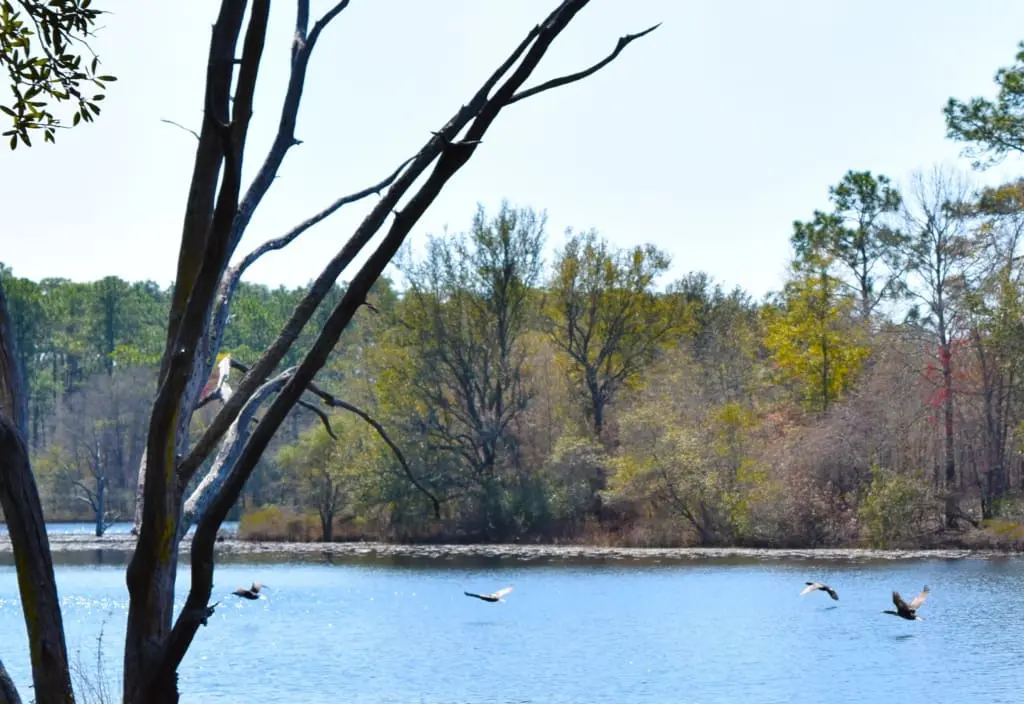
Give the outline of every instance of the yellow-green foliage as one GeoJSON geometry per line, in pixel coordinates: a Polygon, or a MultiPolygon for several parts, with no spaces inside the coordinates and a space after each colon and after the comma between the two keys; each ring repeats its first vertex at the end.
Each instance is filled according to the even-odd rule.
{"type": "Polygon", "coordinates": [[[244,512],[240,519],[238,534],[241,540],[305,542],[311,540],[320,533],[319,523],[315,515],[300,514],[290,509],[272,505],[267,505],[260,508],[244,512]]]}
{"type": "Polygon", "coordinates": [[[882,548],[894,546],[905,540],[922,535],[929,514],[934,508],[927,479],[919,474],[900,474],[891,470],[874,467],[872,471],[872,481],[860,504],[858,514],[861,524],[862,537],[873,547],[882,548]]]}
{"type": "Polygon", "coordinates": [[[351,412],[340,411],[333,414],[330,419],[332,429],[337,439],[331,437],[323,425],[313,426],[302,434],[297,444],[286,446],[278,452],[278,460],[286,472],[286,481],[294,487],[303,504],[315,509],[324,521],[333,522],[336,517],[354,518],[367,504],[382,471],[383,457],[388,448],[369,424],[351,412]]]}
{"type": "Polygon", "coordinates": [[[850,320],[855,303],[852,298],[836,295],[838,281],[820,271],[800,276],[788,283],[781,306],[765,308],[766,345],[771,352],[779,380],[793,387],[807,408],[821,411],[838,399],[851,385],[871,351],[860,342],[860,328],[850,320]]]}

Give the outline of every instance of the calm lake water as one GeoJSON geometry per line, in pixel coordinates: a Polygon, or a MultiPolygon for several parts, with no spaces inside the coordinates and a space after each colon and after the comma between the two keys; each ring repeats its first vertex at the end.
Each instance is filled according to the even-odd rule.
{"type": "MultiPolygon", "coordinates": [[[[95,535],[95,524],[86,522],[69,522],[67,523],[53,523],[47,524],[47,531],[49,535],[63,536],[68,535],[95,535]]],[[[129,522],[114,522],[106,528],[105,535],[129,535],[134,524],[129,522]]],[[[238,527],[238,521],[225,521],[220,530],[226,533],[237,533],[238,527]]],[[[8,530],[5,523],[0,522],[0,536],[8,535],[8,530]]],[[[195,525],[189,528],[188,534],[195,533],[195,525]]]]}
{"type": "MultiPolygon", "coordinates": [[[[1024,693],[1024,559],[887,561],[694,561],[683,563],[538,564],[494,559],[425,560],[372,558],[297,562],[234,556],[217,568],[215,594],[223,603],[199,635],[181,670],[182,702],[286,701],[291,702],[416,703],[771,702],[1021,703],[1024,693]],[[909,599],[927,583],[932,591],[918,623],[879,613],[890,606],[894,587],[909,599]],[[255,580],[270,585],[265,598],[252,603],[227,596],[232,589],[255,580]],[[462,596],[462,591],[490,591],[510,584],[516,587],[504,603],[490,604],[462,596]],[[821,593],[798,597],[806,579],[826,580],[839,591],[838,603],[821,593]]],[[[106,672],[116,691],[128,601],[121,558],[103,564],[59,565],[58,578],[70,651],[94,679],[97,638],[102,630],[106,672]]],[[[0,559],[0,654],[25,695],[30,677],[14,571],[8,554],[0,559]]],[[[179,608],[189,582],[184,566],[179,581],[179,608]]]]}

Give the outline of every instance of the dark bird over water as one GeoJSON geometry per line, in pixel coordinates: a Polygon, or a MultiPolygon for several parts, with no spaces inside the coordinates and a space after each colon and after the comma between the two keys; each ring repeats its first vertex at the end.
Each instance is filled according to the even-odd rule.
{"type": "Polygon", "coordinates": [[[799,595],[803,596],[816,590],[826,591],[833,600],[838,600],[839,598],[836,591],[829,586],[821,583],[813,582],[806,582],[806,586],[799,595]]]}
{"type": "Polygon", "coordinates": [[[926,585],[921,592],[911,601],[909,605],[904,601],[898,592],[893,591],[892,596],[893,602],[896,606],[896,610],[885,610],[881,613],[895,615],[908,620],[925,620],[916,614],[916,610],[922,606],[927,598],[929,593],[929,589],[926,585]]]}
{"type": "Polygon", "coordinates": [[[260,590],[264,588],[264,585],[254,582],[249,589],[241,588],[236,589],[232,594],[247,599],[254,600],[258,599],[260,590]]]}
{"type": "Polygon", "coordinates": [[[513,587],[509,586],[492,593],[486,594],[479,594],[467,592],[463,592],[467,596],[477,598],[489,602],[495,602],[504,601],[503,597],[512,591],[513,587]]]}

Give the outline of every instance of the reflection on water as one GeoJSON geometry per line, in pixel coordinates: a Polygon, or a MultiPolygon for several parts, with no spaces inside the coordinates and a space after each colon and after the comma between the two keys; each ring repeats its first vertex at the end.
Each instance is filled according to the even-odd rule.
{"type": "MultiPolygon", "coordinates": [[[[1018,664],[1024,654],[1024,560],[929,560],[877,563],[804,561],[694,561],[681,564],[563,564],[484,560],[424,560],[334,557],[334,565],[308,554],[303,563],[236,554],[217,568],[213,598],[223,602],[182,664],[182,701],[221,703],[245,701],[490,703],[693,702],[1020,702],[1024,671],[1018,664]],[[932,590],[918,623],[880,613],[891,606],[891,590],[914,593],[927,583],[932,590]],[[806,580],[823,580],[838,589],[842,601],[825,605],[822,594],[798,595],[806,580]],[[491,604],[464,597],[462,591],[492,591],[511,583],[515,588],[504,603],[491,604]],[[231,590],[255,580],[270,585],[263,598],[252,602],[229,597],[231,590]],[[993,619],[990,604],[999,604],[998,621],[993,619]]],[[[97,638],[102,628],[107,679],[118,682],[127,604],[123,565],[89,563],[84,554],[57,568],[70,652],[80,654],[83,669],[94,674],[97,638]]],[[[0,654],[25,694],[30,676],[13,567],[0,567],[0,654]]],[[[181,572],[177,607],[181,607],[189,580],[181,572]]]]}

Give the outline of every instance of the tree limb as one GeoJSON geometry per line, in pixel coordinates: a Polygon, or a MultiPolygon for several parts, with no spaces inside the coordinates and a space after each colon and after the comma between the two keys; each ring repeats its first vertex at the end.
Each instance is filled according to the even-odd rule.
{"type": "Polygon", "coordinates": [[[185,502],[179,529],[181,536],[185,535],[197,517],[201,517],[202,513],[233,471],[240,453],[251,432],[252,426],[251,422],[260,406],[274,393],[279,390],[294,373],[294,367],[283,372],[263,385],[247,402],[227,433],[210,470],[185,502]]]}
{"type": "Polygon", "coordinates": [[[160,121],[177,127],[191,134],[198,140],[200,139],[199,133],[192,129],[184,126],[174,121],[162,118],[161,117],[160,121]]]}
{"type": "Polygon", "coordinates": [[[313,404],[300,400],[297,404],[316,414],[320,419],[324,426],[327,433],[333,440],[337,441],[338,439],[331,426],[329,418],[326,413],[313,404]]]}
{"type": "Polygon", "coordinates": [[[581,80],[595,73],[613,61],[621,52],[627,46],[633,41],[642,37],[656,30],[661,24],[660,22],[641,32],[620,37],[614,49],[606,58],[589,68],[579,72],[549,80],[537,86],[522,91],[516,94],[508,101],[509,105],[542,92],[581,80]]]}
{"type": "Polygon", "coordinates": [[[266,241],[251,252],[240,262],[232,273],[238,279],[255,261],[268,252],[282,249],[307,230],[327,218],[345,205],[353,203],[373,194],[377,194],[396,180],[402,171],[415,157],[410,157],[401,163],[396,170],[383,180],[360,191],[342,197],[336,200],[324,209],[310,217],[282,236],[266,241]]]}
{"type": "Polygon", "coordinates": [[[297,10],[296,26],[291,55],[291,70],[275,138],[261,166],[238,206],[232,226],[232,252],[238,244],[256,209],[276,176],[288,150],[297,143],[294,132],[310,57],[320,36],[329,23],[339,15],[348,5],[350,0],[342,0],[334,5],[314,26],[307,36],[306,31],[309,19],[309,0],[299,0],[297,10]]]}

